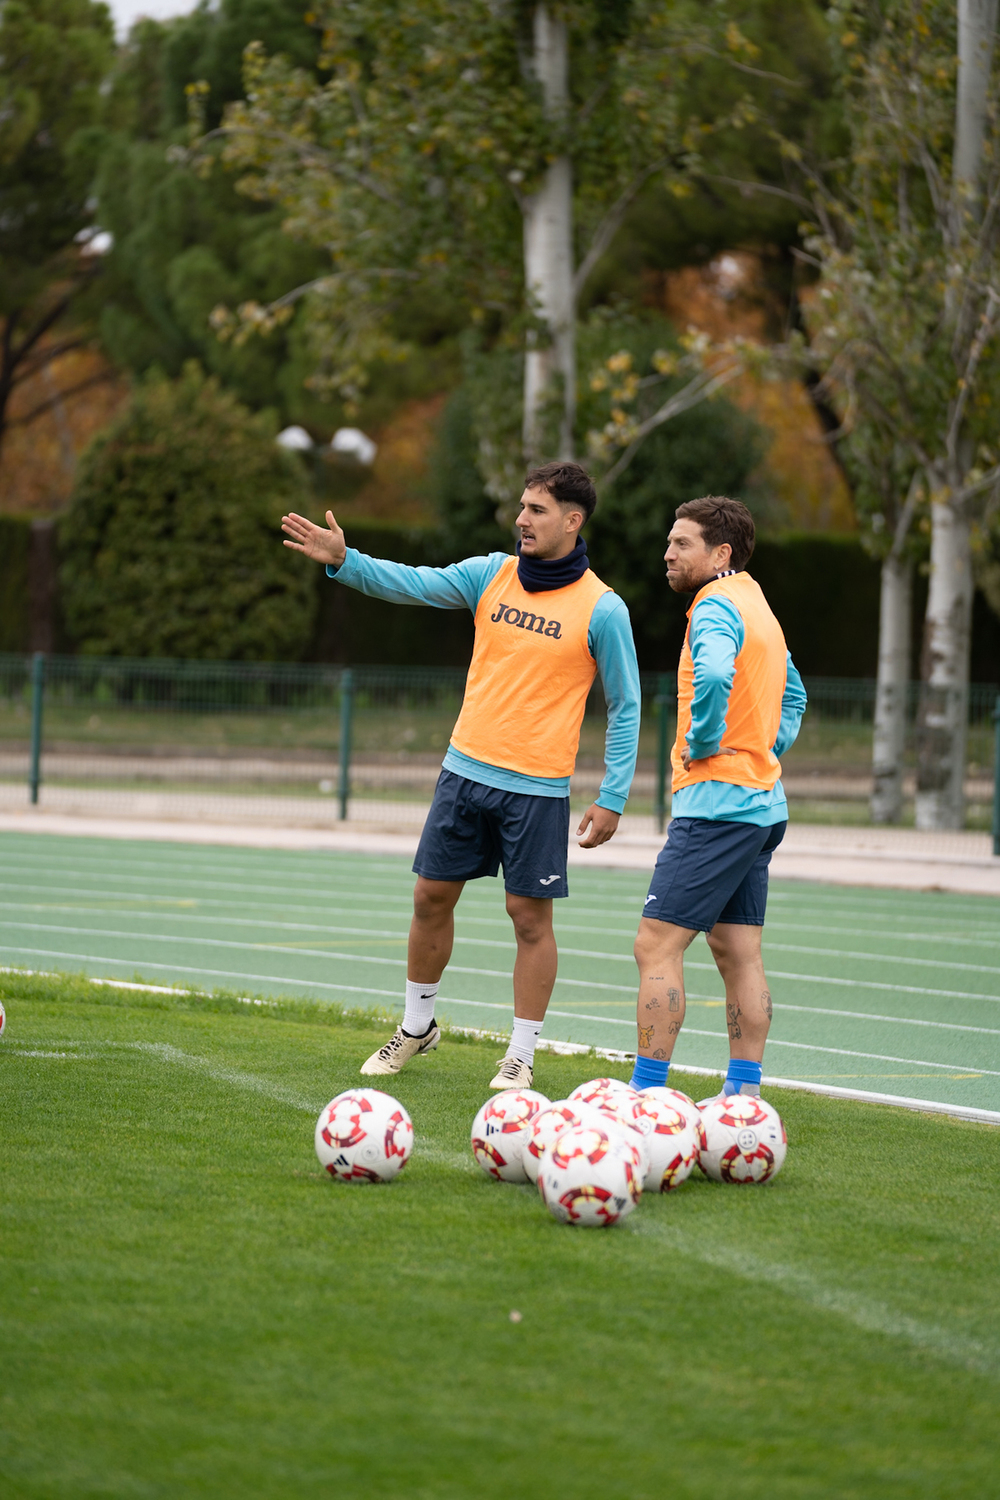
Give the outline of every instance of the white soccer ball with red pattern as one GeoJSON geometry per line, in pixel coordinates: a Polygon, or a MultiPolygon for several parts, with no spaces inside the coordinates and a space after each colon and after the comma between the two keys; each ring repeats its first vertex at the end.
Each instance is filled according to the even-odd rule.
{"type": "Polygon", "coordinates": [[[668,1086],[652,1086],[640,1091],[641,1098],[649,1097],[659,1099],[670,1105],[681,1112],[690,1121],[700,1125],[701,1113],[698,1105],[692,1098],[682,1091],[668,1086]]]}
{"type": "Polygon", "coordinates": [[[588,1105],[625,1129],[637,1131],[641,1140],[641,1147],[645,1157],[645,1134],[639,1119],[640,1095],[626,1083],[616,1079],[601,1078],[589,1081],[577,1087],[569,1096],[568,1102],[588,1105]]]}
{"type": "Polygon", "coordinates": [[[6,1026],[6,1013],[2,1002],[0,1002],[0,1038],[3,1034],[6,1026]]]}
{"type": "Polygon", "coordinates": [[[696,1122],[687,1118],[678,1107],[658,1097],[645,1094],[640,1096],[639,1121],[644,1133],[648,1159],[643,1188],[647,1191],[664,1192],[675,1190],[687,1179],[697,1162],[704,1137],[700,1119],[696,1122]]]}
{"type": "Polygon", "coordinates": [[[402,1104],[390,1095],[372,1088],[358,1088],[338,1094],[321,1112],[315,1129],[315,1147],[320,1163],[331,1176],[340,1181],[356,1183],[388,1182],[400,1172],[412,1153],[414,1136],[411,1118],[402,1104]]]}
{"type": "Polygon", "coordinates": [[[756,1096],[732,1095],[720,1100],[709,1101],[701,1110],[705,1144],[699,1153],[699,1162],[706,1175],[716,1181],[741,1185],[768,1182],[778,1173],[785,1159],[787,1138],[783,1122],[773,1106],[756,1096]]]}
{"type": "Polygon", "coordinates": [[[608,1227],[625,1218],[635,1207],[641,1195],[644,1172],[643,1158],[638,1141],[629,1138],[632,1133],[616,1128],[611,1121],[606,1124],[586,1123],[569,1126],[544,1152],[538,1176],[539,1192],[549,1211],[560,1222],[587,1227],[608,1227]]]}
{"type": "Polygon", "coordinates": [[[589,1121],[603,1125],[607,1123],[607,1117],[589,1106],[567,1099],[554,1102],[534,1116],[521,1154],[527,1179],[530,1183],[536,1183],[542,1158],[546,1150],[566,1128],[589,1121]]]}
{"type": "Polygon", "coordinates": [[[529,1136],[532,1123],[539,1112],[549,1106],[550,1100],[539,1092],[529,1089],[510,1089],[494,1095],[481,1107],[474,1120],[471,1133],[472,1155],[483,1170],[499,1180],[521,1183],[528,1181],[523,1160],[523,1150],[529,1136]]]}

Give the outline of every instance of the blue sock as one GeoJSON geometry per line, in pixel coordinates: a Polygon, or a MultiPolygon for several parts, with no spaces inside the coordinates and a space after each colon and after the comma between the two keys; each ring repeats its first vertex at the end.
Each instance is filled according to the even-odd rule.
{"type": "Polygon", "coordinates": [[[728,1094],[759,1094],[762,1075],[762,1063],[739,1059],[731,1059],[723,1086],[723,1093],[728,1094]]]}
{"type": "Polygon", "coordinates": [[[637,1055],[630,1086],[638,1091],[653,1086],[666,1086],[670,1062],[644,1057],[637,1055]]]}

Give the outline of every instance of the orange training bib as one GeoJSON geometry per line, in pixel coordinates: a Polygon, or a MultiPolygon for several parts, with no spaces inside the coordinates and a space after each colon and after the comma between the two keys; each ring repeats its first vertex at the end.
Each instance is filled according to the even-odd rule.
{"type": "Polygon", "coordinates": [[[596,673],[596,662],[589,652],[587,637],[592,612],[599,598],[610,589],[590,570],[565,588],[535,593],[526,592],[517,578],[517,557],[508,559],[482,594],[475,615],[475,643],[462,709],[450,740],[455,749],[474,759],[527,775],[559,778],[573,773],[586,700],[596,673]]]}

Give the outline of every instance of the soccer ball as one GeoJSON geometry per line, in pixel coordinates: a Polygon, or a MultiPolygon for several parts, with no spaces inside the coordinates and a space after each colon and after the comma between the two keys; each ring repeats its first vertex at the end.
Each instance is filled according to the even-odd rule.
{"type": "Polygon", "coordinates": [[[680,1090],[665,1086],[653,1086],[640,1091],[640,1097],[649,1097],[659,1099],[682,1113],[690,1122],[700,1123],[701,1115],[698,1104],[689,1096],[680,1090]]]}
{"type": "Polygon", "coordinates": [[[704,1135],[700,1119],[688,1119],[680,1108],[658,1096],[672,1091],[661,1089],[639,1095],[639,1122],[645,1133],[648,1162],[644,1180],[644,1190],[666,1192],[679,1187],[690,1174],[697,1162],[704,1135]]]}
{"type": "Polygon", "coordinates": [[[566,1128],[589,1121],[602,1125],[608,1124],[607,1117],[590,1107],[568,1099],[557,1101],[539,1111],[532,1119],[529,1132],[522,1151],[523,1166],[528,1182],[537,1183],[540,1164],[545,1151],[566,1128]]]}
{"type": "Polygon", "coordinates": [[[641,1149],[645,1158],[645,1134],[639,1120],[639,1109],[640,1095],[628,1085],[619,1080],[603,1078],[589,1081],[577,1087],[569,1096],[568,1102],[588,1105],[597,1110],[609,1120],[625,1129],[637,1131],[641,1139],[641,1149]]]}
{"type": "Polygon", "coordinates": [[[732,1095],[720,1100],[709,1101],[701,1111],[706,1144],[699,1150],[699,1162],[706,1175],[716,1181],[737,1184],[765,1183],[776,1175],[784,1162],[787,1148],[787,1138],[783,1123],[773,1106],[756,1096],[732,1095]]]}
{"type": "Polygon", "coordinates": [[[533,1120],[540,1111],[548,1108],[550,1101],[541,1093],[528,1089],[510,1089],[493,1096],[481,1107],[474,1120],[471,1133],[472,1152],[477,1162],[487,1174],[504,1181],[522,1183],[527,1181],[522,1155],[533,1120]]]}
{"type": "Polygon", "coordinates": [[[321,1112],[315,1130],[315,1147],[320,1163],[333,1178],[346,1182],[388,1182],[400,1172],[412,1153],[414,1137],[411,1118],[402,1104],[390,1095],[371,1088],[347,1090],[335,1097],[321,1112]]]}
{"type": "Polygon", "coordinates": [[[2,1037],[4,1033],[6,1025],[6,1013],[2,1002],[0,1002],[0,1037],[2,1037]]]}
{"type": "Polygon", "coordinates": [[[635,1207],[642,1192],[643,1159],[639,1144],[608,1122],[607,1126],[588,1122],[566,1128],[544,1152],[538,1175],[539,1192],[549,1211],[558,1221],[588,1227],[607,1227],[626,1217],[635,1207]]]}

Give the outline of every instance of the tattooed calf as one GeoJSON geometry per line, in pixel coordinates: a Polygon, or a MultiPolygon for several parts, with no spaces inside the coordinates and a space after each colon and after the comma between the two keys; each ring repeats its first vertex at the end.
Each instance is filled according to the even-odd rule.
{"type": "Polygon", "coordinates": [[[726,1009],[727,1013],[727,1026],[729,1035],[732,1040],[741,1039],[742,1033],[739,1023],[739,1019],[742,1013],[738,1002],[736,1003],[727,1003],[726,1009]]]}
{"type": "Polygon", "coordinates": [[[762,1004],[765,1014],[769,1021],[772,1017],[773,1013],[773,1008],[771,996],[768,990],[762,992],[761,998],[762,1004]]]}

